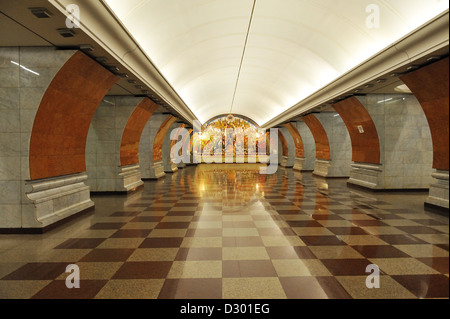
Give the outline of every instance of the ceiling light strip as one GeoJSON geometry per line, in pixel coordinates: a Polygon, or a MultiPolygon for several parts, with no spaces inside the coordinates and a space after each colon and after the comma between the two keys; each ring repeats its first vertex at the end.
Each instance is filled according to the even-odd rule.
{"type": "Polygon", "coordinates": [[[254,0],[249,23],[245,41],[244,45],[243,52],[241,59],[238,73],[234,91],[230,110],[230,114],[232,114],[232,112],[234,105],[238,86],[244,59],[250,31],[252,23],[257,0],[254,0]]]}

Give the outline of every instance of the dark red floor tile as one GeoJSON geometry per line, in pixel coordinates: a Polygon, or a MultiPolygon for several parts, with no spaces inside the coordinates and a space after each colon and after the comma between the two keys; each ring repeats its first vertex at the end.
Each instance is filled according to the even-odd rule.
{"type": "Polygon", "coordinates": [[[6,276],[1,279],[4,280],[54,280],[59,276],[66,271],[66,267],[71,263],[28,263],[6,276]]]}
{"type": "Polygon", "coordinates": [[[96,223],[90,227],[90,229],[101,230],[118,229],[119,229],[125,225],[127,223],[96,223]]]}
{"type": "Polygon", "coordinates": [[[426,242],[413,236],[409,235],[377,235],[377,237],[378,237],[387,243],[391,244],[392,245],[412,245],[423,244],[427,244],[426,242]]]}
{"type": "Polygon", "coordinates": [[[165,217],[161,216],[138,216],[134,218],[129,222],[159,222],[165,217]]]}
{"type": "Polygon", "coordinates": [[[436,270],[443,274],[449,274],[449,258],[447,257],[435,257],[431,258],[417,258],[418,260],[436,270]]]}
{"type": "Polygon", "coordinates": [[[291,227],[322,227],[324,226],[314,220],[309,220],[311,221],[287,221],[287,224],[291,227]]]}
{"type": "Polygon", "coordinates": [[[419,298],[449,298],[449,278],[444,275],[401,275],[397,276],[391,276],[402,285],[419,298]]]}
{"type": "Polygon", "coordinates": [[[342,241],[335,236],[300,236],[300,237],[307,246],[323,246],[342,245],[346,245],[346,243],[342,241]]]}
{"type": "Polygon", "coordinates": [[[364,230],[358,227],[327,227],[328,230],[337,235],[368,235],[368,233],[364,230]]]}
{"type": "Polygon", "coordinates": [[[407,258],[411,257],[407,254],[392,246],[388,245],[369,245],[365,246],[351,246],[356,250],[362,255],[367,258],[407,258]]]}
{"type": "Polygon", "coordinates": [[[157,229],[188,229],[190,224],[190,222],[161,222],[154,228],[157,229]]]}
{"type": "Polygon", "coordinates": [[[68,239],[68,240],[55,247],[55,249],[93,249],[100,245],[105,239],[106,238],[71,238],[73,239],[68,239]]]}
{"type": "Polygon", "coordinates": [[[112,278],[114,279],[165,279],[170,270],[173,262],[154,261],[156,262],[125,262],[112,278]]]}
{"type": "Polygon", "coordinates": [[[71,289],[67,288],[65,280],[58,280],[52,282],[37,293],[31,298],[34,299],[93,299],[104,286],[106,285],[107,281],[105,280],[84,280],[80,281],[80,288],[73,288],[71,289]]]}
{"type": "Polygon", "coordinates": [[[160,294],[158,298],[161,299],[184,299],[189,300],[212,299],[222,299],[222,279],[166,279],[164,285],[161,290],[160,294]]]}
{"type": "Polygon", "coordinates": [[[223,278],[258,277],[277,277],[277,273],[270,260],[241,261],[236,261],[222,261],[222,274],[223,278]]]}
{"type": "Polygon", "coordinates": [[[129,257],[136,249],[95,249],[82,258],[79,262],[119,262],[126,261],[129,257]]]}
{"type": "Polygon", "coordinates": [[[313,214],[312,217],[315,220],[344,220],[344,218],[343,218],[338,215],[334,214],[327,214],[323,215],[313,214]]]}
{"type": "Polygon", "coordinates": [[[366,267],[372,263],[365,259],[322,259],[321,261],[334,276],[367,276],[366,267]]]}
{"type": "Polygon", "coordinates": [[[280,281],[288,299],[331,299],[329,298],[338,299],[351,299],[351,298],[342,286],[332,277],[282,277],[280,281]]]}

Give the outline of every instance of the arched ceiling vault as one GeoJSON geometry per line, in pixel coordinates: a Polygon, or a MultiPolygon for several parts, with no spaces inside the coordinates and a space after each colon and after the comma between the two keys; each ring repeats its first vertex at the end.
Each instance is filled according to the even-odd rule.
{"type": "Polygon", "coordinates": [[[103,0],[187,105],[202,123],[220,114],[239,113],[262,125],[319,90],[368,59],[448,9],[448,1],[430,0],[244,0],[103,0]],[[240,76],[236,87],[239,72],[240,76]]]}

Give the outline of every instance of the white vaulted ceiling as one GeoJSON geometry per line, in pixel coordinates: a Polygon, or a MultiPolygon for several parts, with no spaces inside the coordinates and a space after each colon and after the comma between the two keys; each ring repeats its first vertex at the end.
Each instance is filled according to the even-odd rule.
{"type": "Polygon", "coordinates": [[[448,9],[448,0],[240,0],[103,0],[159,70],[201,122],[205,122],[214,116],[231,113],[245,115],[261,125],[298,103],[409,33],[448,9]],[[367,22],[375,11],[366,10],[379,7],[379,28],[370,28],[367,22]]]}

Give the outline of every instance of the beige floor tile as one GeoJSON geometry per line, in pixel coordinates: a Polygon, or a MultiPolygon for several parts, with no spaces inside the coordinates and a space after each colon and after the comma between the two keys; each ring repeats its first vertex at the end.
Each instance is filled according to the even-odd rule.
{"type": "Polygon", "coordinates": [[[312,259],[306,260],[271,260],[276,270],[279,277],[288,277],[311,276],[331,276],[331,274],[326,267],[322,264],[320,260],[312,259]]]}
{"type": "MultiPolygon", "coordinates": [[[[80,272],[80,277],[81,281],[84,280],[110,280],[113,276],[119,269],[123,264],[122,262],[80,262],[75,264],[79,266],[80,272]]],[[[65,280],[70,273],[62,273],[56,280],[65,280]]]]}
{"type": "Polygon", "coordinates": [[[374,218],[364,214],[339,214],[339,216],[349,221],[364,220],[374,220],[374,218]]]}
{"type": "Polygon", "coordinates": [[[405,232],[397,228],[390,226],[370,226],[366,227],[360,227],[370,234],[375,235],[394,235],[405,234],[405,232]]]}
{"type": "Polygon", "coordinates": [[[390,219],[386,220],[383,220],[383,224],[384,223],[391,226],[422,226],[422,225],[418,223],[411,220],[403,219],[390,219]]]}
{"type": "Polygon", "coordinates": [[[182,241],[181,247],[190,248],[206,248],[210,247],[213,248],[222,247],[222,237],[187,237],[189,238],[184,238],[183,243],[182,241]]]}
{"type": "Polygon", "coordinates": [[[137,248],[127,260],[133,262],[148,261],[174,261],[177,254],[179,250],[178,248],[137,248]]]}
{"type": "Polygon", "coordinates": [[[353,246],[360,245],[388,245],[388,244],[379,238],[375,236],[369,235],[340,235],[339,238],[343,241],[349,245],[353,246]]]}
{"type": "Polygon", "coordinates": [[[270,278],[224,278],[222,291],[224,299],[233,299],[237,300],[242,299],[285,299],[287,298],[280,282],[278,278],[268,277],[270,278]]]}
{"type": "Polygon", "coordinates": [[[95,298],[98,299],[157,299],[162,288],[164,283],[164,279],[152,279],[148,280],[112,280],[107,283],[97,295],[95,298]]]}
{"type": "Polygon", "coordinates": [[[41,254],[41,257],[39,259],[40,262],[67,262],[71,263],[75,262],[79,260],[93,250],[90,249],[55,249],[41,254]]]}
{"type": "Polygon", "coordinates": [[[172,266],[167,277],[167,278],[171,279],[188,278],[222,278],[222,261],[175,261],[172,266]]]}
{"type": "Polygon", "coordinates": [[[191,222],[189,226],[189,229],[207,229],[222,228],[222,222],[220,221],[201,221],[197,222],[191,222]]]}
{"type": "Polygon", "coordinates": [[[296,227],[292,228],[297,235],[302,236],[331,236],[335,235],[331,231],[324,227],[296,227]]]}
{"type": "Polygon", "coordinates": [[[443,249],[433,245],[395,245],[393,246],[400,250],[413,257],[421,258],[432,257],[449,257],[449,252],[443,249]]]}
{"type": "Polygon", "coordinates": [[[299,237],[295,236],[261,236],[261,238],[266,248],[267,247],[273,247],[292,246],[305,246],[305,244],[299,237]]]}
{"type": "Polygon", "coordinates": [[[254,221],[255,226],[258,228],[286,228],[290,226],[284,221],[254,221]]]}
{"type": "Polygon", "coordinates": [[[256,236],[259,237],[259,234],[256,228],[224,228],[223,231],[223,236],[226,237],[252,237],[256,236]]]}
{"type": "Polygon", "coordinates": [[[263,247],[223,247],[223,260],[266,260],[270,259],[265,248],[263,247]]]}
{"type": "Polygon", "coordinates": [[[358,259],[365,258],[361,254],[351,247],[347,246],[310,246],[309,249],[320,259],[358,259]]]}
{"type": "Polygon", "coordinates": [[[367,277],[363,276],[338,276],[336,278],[347,291],[354,299],[416,299],[415,295],[414,295],[401,285],[389,276],[380,276],[380,288],[375,288],[371,289],[367,288],[366,283],[367,277]]]}
{"type": "Polygon", "coordinates": [[[50,283],[52,281],[42,281],[0,281],[0,299],[28,299],[30,298],[50,283]]]}
{"type": "Polygon", "coordinates": [[[384,272],[389,275],[405,275],[428,274],[439,274],[439,272],[424,264],[414,258],[372,258],[374,259],[369,259],[373,264],[378,265],[380,269],[384,272]]]}
{"type": "Polygon", "coordinates": [[[154,229],[149,235],[148,237],[151,238],[162,238],[167,237],[171,238],[180,237],[185,237],[187,230],[185,229],[154,229]]]}
{"type": "Polygon", "coordinates": [[[237,216],[231,215],[223,215],[222,218],[223,221],[233,221],[237,222],[244,221],[253,221],[253,219],[251,215],[235,215],[237,216]]]}
{"type": "Polygon", "coordinates": [[[85,230],[79,233],[75,236],[72,238],[108,238],[114,234],[114,233],[118,231],[113,229],[109,230],[110,229],[102,230],[93,230],[87,229],[89,230],[85,230]]]}
{"type": "Polygon", "coordinates": [[[449,227],[448,225],[445,225],[441,226],[429,226],[432,228],[441,232],[445,234],[449,234],[449,227]]]}

